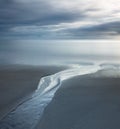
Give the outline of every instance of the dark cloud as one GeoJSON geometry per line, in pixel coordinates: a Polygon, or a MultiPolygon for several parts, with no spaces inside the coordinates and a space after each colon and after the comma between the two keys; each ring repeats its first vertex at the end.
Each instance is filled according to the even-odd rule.
{"type": "Polygon", "coordinates": [[[89,26],[91,27],[81,29],[81,30],[85,31],[89,31],[92,32],[90,31],[94,32],[98,31],[99,32],[112,32],[113,31],[119,33],[120,31],[119,27],[120,29],[120,22],[118,21],[114,21],[116,22],[111,22],[103,24],[93,26],[89,26]]]}
{"type": "MultiPolygon", "coordinates": [[[[44,1],[26,2],[22,2],[15,0],[0,0],[0,32],[1,36],[12,35],[10,31],[12,28],[20,26],[31,26],[35,25],[38,26],[49,25],[53,25],[58,24],[62,22],[70,22],[75,20],[79,18],[79,19],[83,17],[83,14],[75,13],[71,11],[63,10],[57,10],[48,2],[44,1]]],[[[28,35],[27,33],[25,36],[28,35]]],[[[16,33],[15,36],[17,35],[16,33]]],[[[14,33],[13,34],[14,36],[14,33]]]]}
{"type": "Polygon", "coordinates": [[[48,3],[42,1],[40,2],[35,2],[25,3],[17,2],[13,0],[7,0],[3,1],[3,0],[0,3],[0,24],[15,24],[19,25],[28,24],[38,24],[42,25],[47,24],[55,24],[66,21],[71,21],[78,18],[78,16],[81,17],[82,15],[78,13],[78,14],[73,12],[73,13],[69,11],[65,10],[57,10],[48,3]]]}
{"type": "Polygon", "coordinates": [[[88,38],[92,39],[90,38],[94,39],[93,38],[97,39],[102,38],[111,38],[109,37],[114,38],[112,37],[120,35],[120,28],[119,30],[120,26],[120,22],[116,21],[117,22],[111,22],[103,24],[89,26],[87,27],[86,25],[86,27],[71,29],[65,30],[66,34],[70,36],[68,37],[79,38],[86,38],[90,39],[88,38]]]}
{"type": "Polygon", "coordinates": [[[12,38],[17,37],[25,37],[30,38],[28,37],[47,38],[45,37],[52,38],[81,38],[105,38],[111,36],[116,36],[120,34],[120,23],[119,21],[115,22],[102,23],[98,25],[84,26],[79,28],[67,29],[60,30],[50,33],[50,28],[49,27],[44,29],[43,26],[55,25],[59,25],[61,23],[70,23],[78,21],[83,21],[87,19],[88,20],[90,16],[89,17],[89,13],[93,13],[101,10],[97,8],[88,8],[84,10],[75,11],[71,9],[63,8],[65,9],[59,8],[56,7],[59,5],[52,5],[51,1],[45,0],[34,0],[36,1],[30,0],[32,1],[24,0],[26,1],[20,0],[0,0],[0,36],[1,38],[12,37],[12,38]],[[32,32],[27,31],[23,32],[25,26],[37,26],[35,27],[41,28],[41,30],[39,29],[39,33],[35,30],[29,30],[32,32]],[[13,31],[14,27],[15,28],[19,26],[19,32],[13,31]]]}

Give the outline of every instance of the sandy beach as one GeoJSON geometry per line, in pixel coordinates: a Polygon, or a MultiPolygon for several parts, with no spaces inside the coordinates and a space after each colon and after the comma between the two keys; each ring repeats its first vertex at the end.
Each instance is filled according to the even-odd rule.
{"type": "Polygon", "coordinates": [[[64,82],[63,83],[61,87],[56,93],[53,99],[49,105],[46,108],[43,115],[36,128],[37,129],[120,129],[120,121],[119,123],[120,117],[120,78],[118,77],[112,76],[106,77],[101,74],[101,72],[96,73],[98,74],[93,74],[75,77],[64,82]]]}
{"type": "Polygon", "coordinates": [[[41,67],[35,66],[19,66],[16,65],[12,66],[4,66],[0,67],[0,119],[1,119],[7,114],[20,103],[25,100],[28,96],[34,92],[38,85],[40,78],[45,76],[53,74],[64,69],[65,69],[65,67],[49,66],[39,66],[41,67]]]}

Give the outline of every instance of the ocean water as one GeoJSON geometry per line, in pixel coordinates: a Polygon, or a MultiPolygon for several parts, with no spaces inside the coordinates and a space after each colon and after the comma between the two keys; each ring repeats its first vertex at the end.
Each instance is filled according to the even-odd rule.
{"type": "MultiPolygon", "coordinates": [[[[70,79],[73,77],[80,75],[84,75],[98,72],[98,71],[102,70],[103,72],[100,76],[104,76],[109,77],[109,76],[114,77],[120,77],[120,66],[118,65],[98,65],[94,64],[96,65],[84,65],[74,66],[70,68],[63,71],[58,72],[58,73],[41,78],[37,88],[35,92],[24,102],[19,105],[13,110],[4,117],[0,122],[0,129],[34,129],[42,117],[43,114],[45,109],[52,100],[56,92],[60,87],[63,81],[70,79]]],[[[99,73],[98,75],[99,76],[99,73]]]]}
{"type": "Polygon", "coordinates": [[[41,40],[17,40],[11,41],[13,40],[8,41],[4,40],[5,41],[0,41],[0,64],[19,64],[38,65],[43,65],[62,64],[76,64],[85,63],[89,64],[94,62],[100,63],[100,62],[104,63],[109,62],[111,63],[116,62],[114,63],[119,62],[120,58],[120,42],[118,41],[109,41],[101,40],[103,41],[93,40],[86,41],[78,40],[45,40],[47,41],[41,40]]]}
{"type": "Polygon", "coordinates": [[[79,75],[83,75],[87,74],[94,73],[100,70],[102,68],[98,65],[86,65],[88,66],[83,66],[75,67],[62,71],[52,75],[41,78],[39,85],[35,92],[28,100],[23,103],[19,104],[17,108],[12,111],[4,118],[0,121],[0,129],[34,129],[38,123],[41,118],[46,107],[50,102],[54,96],[55,92],[58,90],[61,85],[63,81],[79,75]]]}
{"type": "MultiPolygon", "coordinates": [[[[29,99],[19,105],[4,118],[0,121],[0,129],[34,129],[42,115],[46,107],[50,102],[54,96],[55,92],[58,90],[61,85],[63,81],[79,75],[83,75],[98,72],[96,71],[110,69],[107,73],[103,72],[105,76],[112,75],[116,76],[116,71],[117,71],[120,71],[119,58],[120,60],[120,46],[118,41],[27,41],[29,40],[25,41],[20,40],[22,41],[1,41],[0,46],[0,60],[1,60],[0,64],[4,65],[15,64],[39,65],[71,65],[71,68],[68,69],[49,76],[44,77],[41,79],[37,89],[29,99]]],[[[117,72],[119,73],[118,74],[120,78],[120,72],[117,72]]]]}

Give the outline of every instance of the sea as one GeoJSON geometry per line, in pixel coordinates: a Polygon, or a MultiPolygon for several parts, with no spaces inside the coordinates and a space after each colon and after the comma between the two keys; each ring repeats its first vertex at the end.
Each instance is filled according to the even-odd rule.
{"type": "Polygon", "coordinates": [[[120,41],[100,40],[4,40],[0,41],[0,65],[18,64],[27,65],[65,65],[63,64],[72,65],[80,64],[99,63],[119,63],[120,59],[120,41]]]}

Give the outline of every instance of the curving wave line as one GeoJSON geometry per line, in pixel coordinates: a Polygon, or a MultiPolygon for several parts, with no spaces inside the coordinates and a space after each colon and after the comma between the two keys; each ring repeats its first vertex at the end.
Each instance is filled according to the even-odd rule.
{"type": "Polygon", "coordinates": [[[36,91],[32,96],[31,98],[30,98],[26,101],[20,105],[6,116],[0,123],[0,129],[34,129],[34,128],[38,122],[42,115],[45,108],[50,102],[54,96],[55,93],[61,85],[61,84],[63,81],[79,75],[83,75],[87,74],[94,73],[100,70],[102,68],[98,65],[92,65],[88,66],[81,66],[74,68],[69,69],[56,73],[56,74],[44,77],[40,80],[40,82],[36,91]]]}

